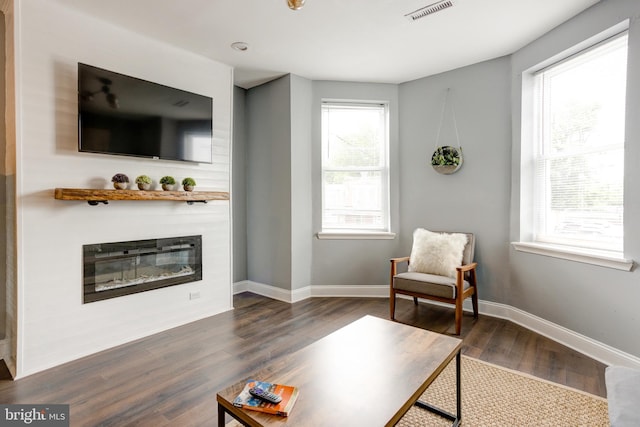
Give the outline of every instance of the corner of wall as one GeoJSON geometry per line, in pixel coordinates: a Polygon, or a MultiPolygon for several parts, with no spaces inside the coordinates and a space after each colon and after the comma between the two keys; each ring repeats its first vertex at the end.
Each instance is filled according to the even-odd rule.
{"type": "Polygon", "coordinates": [[[2,163],[0,167],[1,182],[0,199],[0,226],[4,232],[5,237],[0,244],[0,258],[5,260],[0,273],[0,328],[3,338],[0,342],[0,357],[5,363],[12,376],[15,377],[17,372],[17,308],[16,301],[17,287],[16,274],[17,270],[16,257],[16,218],[15,203],[16,189],[15,185],[16,155],[15,93],[14,6],[14,0],[5,0],[0,3],[0,17],[2,27],[0,33],[3,43],[0,47],[0,56],[5,61],[1,64],[0,81],[2,102],[0,113],[5,119],[0,126],[0,149],[2,153],[2,163]]]}

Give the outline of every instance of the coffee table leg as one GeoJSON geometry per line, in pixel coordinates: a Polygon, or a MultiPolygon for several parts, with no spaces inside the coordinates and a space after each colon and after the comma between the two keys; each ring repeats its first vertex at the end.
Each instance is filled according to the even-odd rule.
{"type": "Polygon", "coordinates": [[[225,425],[225,409],[219,402],[218,404],[217,412],[218,416],[218,427],[224,427],[225,425]]]}
{"type": "Polygon", "coordinates": [[[461,400],[461,352],[459,349],[456,355],[456,416],[450,413],[420,400],[416,401],[415,405],[423,409],[425,409],[451,421],[453,427],[457,427],[460,425],[462,417],[461,400]]]}
{"type": "Polygon", "coordinates": [[[460,424],[462,416],[461,399],[461,351],[460,349],[456,355],[456,401],[457,411],[456,416],[457,414],[456,420],[454,420],[454,426],[458,426],[460,424]]]}
{"type": "Polygon", "coordinates": [[[245,426],[250,426],[246,422],[241,420],[237,415],[231,412],[228,412],[222,404],[218,403],[218,411],[217,409],[218,417],[218,427],[223,427],[225,426],[226,416],[227,413],[242,425],[245,426]]]}

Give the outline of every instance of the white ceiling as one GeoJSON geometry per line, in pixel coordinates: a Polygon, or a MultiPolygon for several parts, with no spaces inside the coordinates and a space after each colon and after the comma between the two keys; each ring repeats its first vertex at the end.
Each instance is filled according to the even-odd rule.
{"type": "Polygon", "coordinates": [[[292,73],[309,79],[390,83],[401,83],[512,53],[598,1],[594,0],[451,0],[454,6],[415,21],[409,21],[404,15],[430,4],[436,0],[307,0],[304,9],[291,11],[283,0],[54,0],[60,3],[112,22],[117,25],[233,66],[236,85],[248,88],[288,73],[292,73]],[[230,44],[237,41],[249,43],[249,50],[242,52],[231,49],[230,44]]]}

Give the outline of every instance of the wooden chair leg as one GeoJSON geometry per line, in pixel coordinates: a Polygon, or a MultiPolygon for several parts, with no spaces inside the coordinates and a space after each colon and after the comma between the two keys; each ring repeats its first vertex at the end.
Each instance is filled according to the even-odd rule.
{"type": "Polygon", "coordinates": [[[473,308],[474,318],[478,318],[478,303],[477,288],[475,288],[472,297],[472,302],[473,308]]]}
{"type": "Polygon", "coordinates": [[[418,299],[417,297],[413,297],[414,305],[418,305],[418,299]]]}
{"type": "Polygon", "coordinates": [[[476,273],[475,269],[474,269],[470,271],[470,281],[473,288],[472,301],[473,308],[474,318],[478,318],[478,294],[476,277],[476,273]]]}
{"type": "Polygon", "coordinates": [[[396,295],[392,287],[390,290],[390,318],[391,320],[395,320],[395,309],[396,295]]]}
{"type": "Polygon", "coordinates": [[[390,319],[395,321],[395,310],[396,294],[394,288],[394,277],[397,271],[397,266],[393,258],[390,261],[390,274],[389,278],[390,300],[390,319]]]}
{"type": "Polygon", "coordinates": [[[462,298],[458,298],[456,299],[455,310],[455,333],[456,335],[460,335],[461,331],[462,321],[462,298]]]}

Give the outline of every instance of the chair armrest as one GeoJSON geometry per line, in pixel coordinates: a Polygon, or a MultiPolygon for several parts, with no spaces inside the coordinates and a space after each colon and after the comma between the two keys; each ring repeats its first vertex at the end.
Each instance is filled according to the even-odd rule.
{"type": "Polygon", "coordinates": [[[397,273],[397,267],[399,263],[405,262],[409,262],[410,258],[409,256],[404,256],[406,257],[391,258],[390,261],[390,287],[393,288],[393,278],[397,273]]]}
{"type": "Polygon", "coordinates": [[[395,264],[403,262],[407,262],[411,259],[410,258],[409,256],[407,256],[403,257],[391,258],[390,261],[391,263],[395,264]]]}
{"type": "Polygon", "coordinates": [[[456,268],[457,271],[465,272],[468,271],[475,270],[477,266],[477,264],[478,263],[474,262],[473,263],[466,265],[461,266],[456,268]]]}

